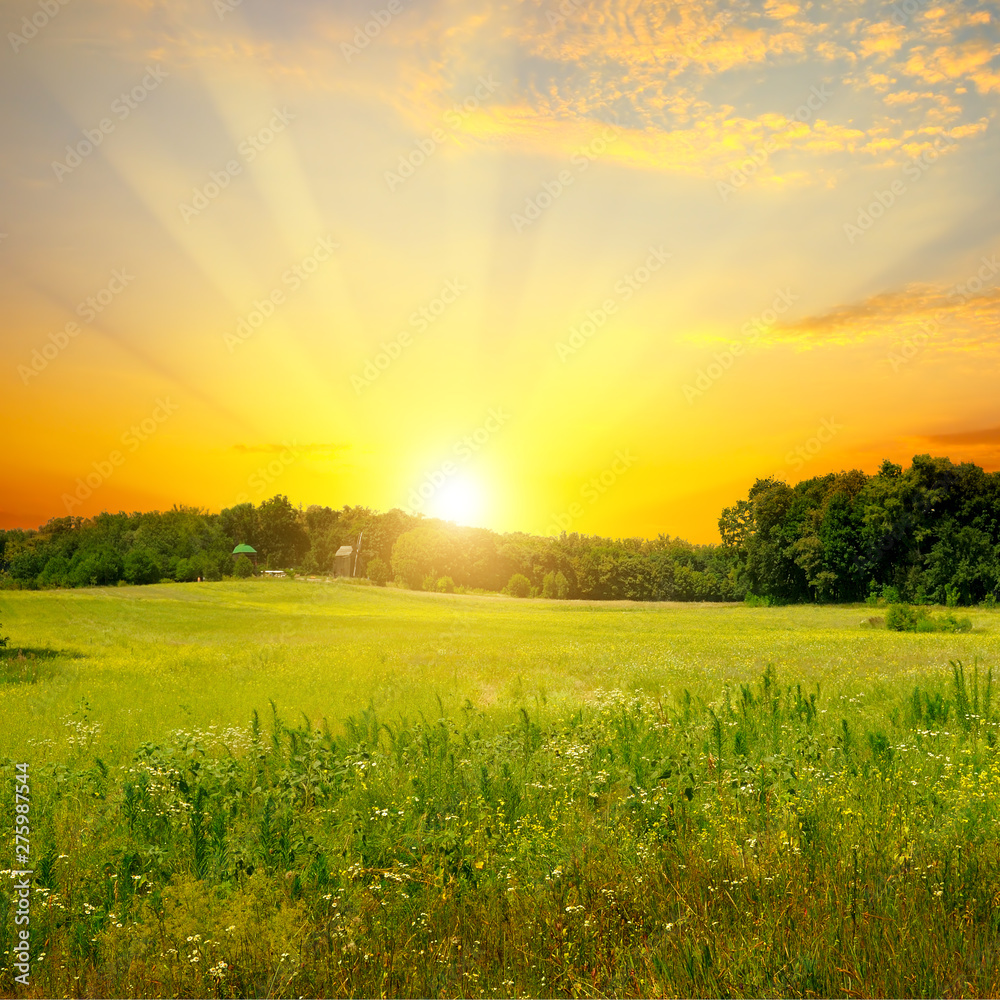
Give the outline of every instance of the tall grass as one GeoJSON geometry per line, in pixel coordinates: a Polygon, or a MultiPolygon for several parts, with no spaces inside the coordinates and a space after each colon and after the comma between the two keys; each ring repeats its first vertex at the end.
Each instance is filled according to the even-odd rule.
{"type": "MultiPolygon", "coordinates": [[[[13,641],[0,666],[0,709],[14,723],[0,732],[3,802],[13,802],[13,760],[31,763],[33,868],[31,996],[132,996],[995,995],[998,991],[1000,773],[993,692],[994,628],[962,635],[862,631],[857,609],[563,605],[327,588],[289,582],[13,595],[2,616],[13,641]]],[[[0,953],[12,948],[11,895],[0,892],[0,953]]],[[[0,972],[0,994],[16,992],[7,963],[0,972]]]]}
{"type": "MultiPolygon", "coordinates": [[[[471,707],[457,715],[383,718],[371,706],[333,727],[285,717],[274,704],[241,727],[178,730],[140,746],[119,774],[108,774],[81,719],[64,763],[49,762],[34,778],[38,850],[32,934],[46,946],[33,978],[35,995],[143,996],[458,995],[993,995],[1000,987],[996,955],[1000,882],[1000,758],[994,748],[997,722],[982,693],[957,664],[938,690],[900,697],[881,728],[871,728],[859,700],[827,706],[821,693],[767,672],[756,681],[725,688],[711,703],[683,695],[674,702],[610,690],[568,716],[549,717],[541,705],[498,730],[471,707]],[[940,705],[955,725],[929,727],[925,705],[940,705]]],[[[9,913],[0,913],[0,951],[12,945],[9,913]]]]}

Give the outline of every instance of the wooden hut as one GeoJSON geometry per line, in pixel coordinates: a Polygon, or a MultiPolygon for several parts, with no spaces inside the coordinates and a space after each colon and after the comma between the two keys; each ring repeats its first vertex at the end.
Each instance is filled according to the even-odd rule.
{"type": "Polygon", "coordinates": [[[352,546],[342,545],[335,554],[334,577],[352,577],[353,563],[352,556],[354,551],[352,546]]]}

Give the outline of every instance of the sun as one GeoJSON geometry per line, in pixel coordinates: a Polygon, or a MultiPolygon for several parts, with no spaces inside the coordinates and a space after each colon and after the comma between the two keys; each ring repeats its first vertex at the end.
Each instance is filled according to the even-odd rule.
{"type": "Polygon", "coordinates": [[[467,476],[462,476],[450,480],[437,491],[428,504],[428,512],[433,516],[467,526],[475,526],[480,523],[483,512],[483,494],[479,483],[467,476]]]}

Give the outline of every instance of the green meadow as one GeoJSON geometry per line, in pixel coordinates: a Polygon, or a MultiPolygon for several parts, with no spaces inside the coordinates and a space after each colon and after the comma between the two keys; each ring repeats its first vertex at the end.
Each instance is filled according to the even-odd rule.
{"type": "MultiPolygon", "coordinates": [[[[993,671],[1000,642],[1000,612],[972,608],[969,634],[896,633],[869,625],[870,607],[596,603],[443,595],[339,583],[255,581],[3,593],[0,616],[10,647],[0,651],[0,757],[4,758],[3,803],[14,814],[16,763],[29,764],[32,869],[30,978],[25,987],[8,961],[0,972],[3,995],[50,996],[875,996],[995,995],[999,991],[1000,773],[993,671]]],[[[0,951],[12,954],[15,906],[7,890],[0,901],[0,951]]]]}

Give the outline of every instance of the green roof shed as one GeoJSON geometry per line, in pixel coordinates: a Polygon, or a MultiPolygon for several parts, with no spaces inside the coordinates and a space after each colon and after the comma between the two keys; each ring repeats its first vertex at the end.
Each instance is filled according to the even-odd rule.
{"type": "Polygon", "coordinates": [[[234,559],[235,559],[244,554],[251,558],[256,564],[256,558],[257,552],[253,547],[244,543],[245,544],[240,544],[235,547],[232,554],[234,559]]]}

